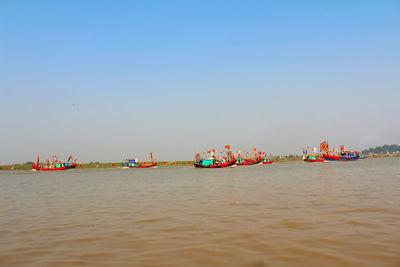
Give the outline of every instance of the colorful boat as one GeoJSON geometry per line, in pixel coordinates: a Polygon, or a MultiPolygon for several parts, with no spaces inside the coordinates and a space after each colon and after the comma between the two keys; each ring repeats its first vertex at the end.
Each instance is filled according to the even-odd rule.
{"type": "Polygon", "coordinates": [[[262,160],[262,164],[272,164],[274,161],[268,158],[263,158],[262,160]]]}
{"type": "Polygon", "coordinates": [[[123,168],[152,168],[157,166],[157,164],[153,159],[153,153],[150,153],[151,160],[152,161],[148,162],[146,160],[143,162],[139,162],[138,158],[128,159],[126,159],[125,163],[125,167],[123,168]]]}
{"type": "Polygon", "coordinates": [[[355,161],[359,159],[360,157],[358,152],[354,151],[343,151],[337,154],[331,154],[329,153],[323,154],[323,158],[324,157],[326,161],[355,161]]]}
{"type": "Polygon", "coordinates": [[[236,164],[239,166],[246,166],[253,165],[262,164],[262,158],[251,159],[239,158],[238,157],[236,164]]]}
{"type": "Polygon", "coordinates": [[[305,162],[324,162],[325,160],[326,159],[322,156],[317,154],[309,154],[305,156],[304,159],[305,162]]]}
{"type": "Polygon", "coordinates": [[[239,150],[236,164],[239,166],[261,165],[263,164],[262,152],[257,152],[256,148],[253,149],[254,153],[252,153],[248,151],[244,151],[242,152],[239,150]]]}
{"type": "Polygon", "coordinates": [[[223,153],[222,152],[218,152],[214,149],[211,150],[200,154],[201,153],[196,153],[194,163],[193,163],[196,168],[220,168],[231,167],[236,166],[236,158],[233,156],[229,145],[225,146],[225,147],[228,151],[226,152],[226,156],[221,154],[223,153]]]}
{"type": "Polygon", "coordinates": [[[38,154],[36,165],[34,162],[32,165],[32,170],[35,171],[57,171],[66,170],[67,168],[64,162],[59,161],[57,157],[58,156],[53,156],[51,162],[50,159],[48,159],[44,162],[39,162],[39,156],[38,154]]]}
{"type": "Polygon", "coordinates": [[[40,165],[33,164],[32,166],[33,170],[39,171],[58,171],[65,170],[68,168],[64,165],[59,164],[55,165],[46,165],[38,164],[40,165]]]}

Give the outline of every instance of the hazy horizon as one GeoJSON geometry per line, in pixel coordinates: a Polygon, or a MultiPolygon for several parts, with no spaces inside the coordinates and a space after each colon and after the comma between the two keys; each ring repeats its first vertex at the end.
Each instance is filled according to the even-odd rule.
{"type": "Polygon", "coordinates": [[[331,145],[343,144],[350,148],[360,150],[379,145],[400,143],[400,20],[400,5],[398,1],[340,1],[330,2],[308,1],[301,2],[237,1],[84,1],[1,1],[0,6],[0,164],[18,163],[35,160],[38,153],[44,158],[57,154],[66,159],[71,154],[83,162],[116,162],[135,155],[143,157],[153,152],[159,160],[189,160],[197,152],[214,148],[222,150],[228,143],[233,150],[254,148],[274,155],[299,154],[304,146],[318,146],[321,141],[328,140],[331,145]]]}

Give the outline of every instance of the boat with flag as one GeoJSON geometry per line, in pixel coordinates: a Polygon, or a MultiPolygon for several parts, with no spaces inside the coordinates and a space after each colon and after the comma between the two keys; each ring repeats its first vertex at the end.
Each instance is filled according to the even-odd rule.
{"type": "Polygon", "coordinates": [[[262,159],[262,164],[272,164],[274,161],[270,158],[272,157],[268,157],[267,153],[263,152],[259,152],[262,159]]]}
{"type": "Polygon", "coordinates": [[[241,152],[239,151],[237,160],[236,164],[239,166],[246,166],[264,164],[262,163],[263,159],[260,153],[258,153],[256,148],[253,149],[254,153],[251,153],[247,151],[243,152],[241,152]]]}
{"type": "Polygon", "coordinates": [[[32,166],[32,170],[35,171],[59,171],[66,170],[67,168],[64,162],[60,161],[56,155],[52,156],[52,157],[47,159],[43,162],[40,162],[39,157],[39,155],[38,155],[36,163],[33,163],[32,166]]]}
{"type": "MultiPolygon", "coordinates": [[[[315,146],[312,150],[310,154],[309,151],[310,147],[307,147],[305,150],[303,147],[303,161],[308,162],[324,162],[325,160],[325,159],[322,154],[318,154],[317,152],[317,148],[315,146]]],[[[320,144],[320,151],[321,153],[323,148],[324,150],[326,145],[327,146],[328,144],[323,142],[323,143],[320,144]]]]}
{"type": "Polygon", "coordinates": [[[196,168],[220,168],[231,167],[236,166],[236,159],[232,153],[230,149],[230,145],[225,146],[227,152],[217,151],[214,149],[201,153],[196,153],[195,156],[194,163],[193,163],[196,168]]]}
{"type": "Polygon", "coordinates": [[[340,149],[333,149],[331,152],[329,149],[328,143],[329,142],[325,141],[321,143],[321,147],[322,151],[324,151],[323,157],[324,157],[326,161],[355,161],[359,159],[360,159],[360,154],[358,151],[350,150],[346,149],[342,144],[339,148],[340,149]],[[323,144],[326,143],[326,145],[323,144]]]}
{"type": "Polygon", "coordinates": [[[123,168],[139,168],[137,169],[144,168],[155,168],[157,165],[158,164],[154,161],[157,159],[153,159],[153,154],[151,151],[150,156],[150,161],[149,161],[145,159],[144,161],[140,162],[139,158],[136,157],[132,158],[127,158],[125,161],[125,167],[123,168]]]}

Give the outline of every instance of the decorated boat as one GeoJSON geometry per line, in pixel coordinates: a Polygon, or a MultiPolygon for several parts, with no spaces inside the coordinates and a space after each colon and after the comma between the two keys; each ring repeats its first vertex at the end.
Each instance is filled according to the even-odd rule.
{"type": "Polygon", "coordinates": [[[32,164],[32,170],[35,171],[59,171],[66,170],[67,168],[64,162],[58,160],[57,156],[53,156],[49,159],[45,160],[47,161],[41,162],[39,160],[39,156],[38,154],[37,161],[37,162],[32,164]]]}
{"type": "Polygon", "coordinates": [[[252,165],[263,164],[262,162],[262,158],[250,159],[243,158],[239,157],[237,160],[236,164],[239,166],[247,166],[252,165]]]}
{"type": "Polygon", "coordinates": [[[150,153],[151,160],[149,161],[145,160],[142,162],[140,162],[138,158],[126,159],[124,168],[139,168],[137,169],[144,168],[153,168],[157,166],[157,164],[153,159],[153,153],[150,153]]]}
{"type": "Polygon", "coordinates": [[[355,151],[343,151],[338,154],[333,154],[329,153],[323,154],[324,157],[326,161],[355,161],[359,159],[359,153],[355,151]]]}
{"type": "Polygon", "coordinates": [[[325,160],[326,159],[322,156],[317,154],[309,154],[305,156],[304,159],[305,162],[324,162],[325,160]]]}
{"type": "Polygon", "coordinates": [[[196,168],[220,168],[231,167],[236,166],[236,158],[235,158],[230,150],[230,146],[228,145],[224,147],[227,149],[226,153],[218,151],[214,149],[201,153],[196,153],[194,163],[193,163],[196,168]]]}
{"type": "Polygon", "coordinates": [[[262,164],[272,164],[274,161],[268,158],[263,158],[262,160],[262,164]]]}
{"type": "Polygon", "coordinates": [[[260,156],[262,160],[261,163],[264,164],[272,164],[274,161],[269,157],[268,157],[267,153],[263,152],[259,152],[260,156]]]}
{"type": "Polygon", "coordinates": [[[236,164],[239,166],[260,165],[262,164],[263,159],[261,155],[261,152],[257,152],[256,148],[253,149],[254,153],[251,153],[247,151],[243,152],[239,151],[238,154],[238,156],[236,164]]]}
{"type": "Polygon", "coordinates": [[[355,161],[359,159],[360,157],[360,153],[356,151],[346,149],[342,144],[339,149],[334,149],[330,152],[329,147],[327,141],[325,141],[321,143],[321,151],[324,151],[323,157],[324,157],[326,161],[355,161]]]}

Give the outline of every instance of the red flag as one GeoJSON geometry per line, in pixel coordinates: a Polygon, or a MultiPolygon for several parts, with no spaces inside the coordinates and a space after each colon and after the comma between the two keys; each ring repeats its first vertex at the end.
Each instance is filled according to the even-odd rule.
{"type": "Polygon", "coordinates": [[[230,149],[230,145],[226,145],[225,148],[229,150],[230,149]]]}
{"type": "Polygon", "coordinates": [[[151,159],[153,159],[153,153],[151,151],[150,156],[151,154],[151,159]]]}
{"type": "Polygon", "coordinates": [[[253,151],[256,151],[256,148],[253,148],[253,151]]]}
{"type": "Polygon", "coordinates": [[[37,160],[37,164],[39,164],[39,155],[38,153],[37,160]]]}

